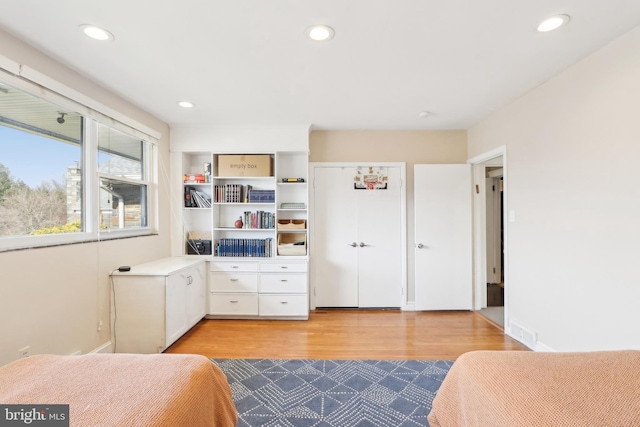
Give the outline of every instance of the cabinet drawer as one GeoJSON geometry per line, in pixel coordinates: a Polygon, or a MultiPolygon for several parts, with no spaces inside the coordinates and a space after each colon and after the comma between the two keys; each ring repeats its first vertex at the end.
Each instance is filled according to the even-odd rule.
{"type": "Polygon", "coordinates": [[[209,294],[209,314],[214,315],[249,315],[253,316],[258,315],[258,296],[254,294],[211,293],[209,294]]]}
{"type": "Polygon", "coordinates": [[[209,267],[210,271],[225,271],[232,272],[230,271],[241,272],[258,272],[258,264],[255,262],[244,262],[222,261],[211,261],[209,267]]]}
{"type": "Polygon", "coordinates": [[[229,272],[211,272],[209,278],[210,278],[210,282],[209,286],[211,291],[220,292],[258,292],[258,279],[256,274],[229,272]]]}
{"type": "Polygon", "coordinates": [[[294,263],[282,262],[280,263],[264,263],[260,264],[260,272],[307,272],[307,263],[294,263]]]}
{"type": "Polygon", "coordinates": [[[260,293],[307,293],[307,274],[262,274],[260,278],[260,293]]]}
{"type": "Polygon", "coordinates": [[[307,295],[259,295],[259,312],[260,316],[308,316],[308,312],[307,295]]]}

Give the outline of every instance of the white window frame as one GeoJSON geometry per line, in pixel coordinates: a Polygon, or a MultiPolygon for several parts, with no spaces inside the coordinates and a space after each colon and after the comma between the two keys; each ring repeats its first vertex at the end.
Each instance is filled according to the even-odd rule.
{"type": "MultiPolygon", "coordinates": [[[[12,236],[0,238],[0,252],[21,249],[61,245],[157,234],[158,200],[158,160],[157,145],[161,134],[106,106],[32,69],[0,55],[0,80],[32,95],[81,114],[85,120],[83,139],[83,165],[82,169],[83,191],[83,232],[28,236],[12,236]],[[135,183],[147,185],[147,225],[143,227],[120,229],[100,230],[99,205],[99,181],[97,159],[98,148],[97,137],[97,122],[149,142],[147,149],[143,155],[145,172],[144,179],[135,183]]],[[[118,176],[118,180],[127,181],[118,176]]]]}

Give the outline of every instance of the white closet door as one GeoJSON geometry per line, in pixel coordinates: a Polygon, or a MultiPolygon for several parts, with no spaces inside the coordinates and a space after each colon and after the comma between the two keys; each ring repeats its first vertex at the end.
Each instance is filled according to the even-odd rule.
{"type": "Polygon", "coordinates": [[[359,297],[359,307],[367,308],[380,307],[400,307],[402,299],[402,237],[401,192],[402,186],[400,168],[394,167],[387,168],[388,182],[386,190],[353,190],[357,193],[358,209],[359,297]]]}
{"type": "Polygon", "coordinates": [[[326,168],[315,168],[314,185],[314,253],[311,255],[314,263],[315,302],[317,307],[358,307],[358,265],[357,226],[357,201],[354,194],[353,183],[355,168],[328,167],[326,168]]]}
{"type": "Polygon", "coordinates": [[[470,165],[462,164],[448,165],[439,164],[435,165],[414,165],[415,219],[415,294],[417,310],[439,310],[472,309],[472,203],[471,169],[470,165]]]}

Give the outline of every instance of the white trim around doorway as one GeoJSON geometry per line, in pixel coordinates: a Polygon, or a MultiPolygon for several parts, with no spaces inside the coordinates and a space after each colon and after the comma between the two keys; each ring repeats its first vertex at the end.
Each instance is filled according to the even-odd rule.
{"type": "Polygon", "coordinates": [[[509,325],[509,309],[508,305],[509,281],[509,262],[508,239],[509,218],[508,213],[508,185],[507,150],[506,146],[501,146],[487,152],[474,157],[466,161],[473,166],[473,189],[474,193],[473,214],[473,246],[474,274],[473,278],[474,288],[474,299],[473,310],[479,310],[486,305],[486,285],[487,281],[486,262],[486,222],[485,169],[488,165],[497,166],[490,161],[502,158],[503,178],[503,216],[504,220],[503,233],[504,257],[504,329],[506,334],[510,336],[509,325]]]}

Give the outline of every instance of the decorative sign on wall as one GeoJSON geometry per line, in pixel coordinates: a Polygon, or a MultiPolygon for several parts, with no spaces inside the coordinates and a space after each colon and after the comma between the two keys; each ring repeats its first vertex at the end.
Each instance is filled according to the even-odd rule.
{"type": "Polygon", "coordinates": [[[370,167],[358,167],[357,174],[354,178],[354,189],[373,190],[387,189],[388,179],[386,168],[369,166],[370,167]]]}

